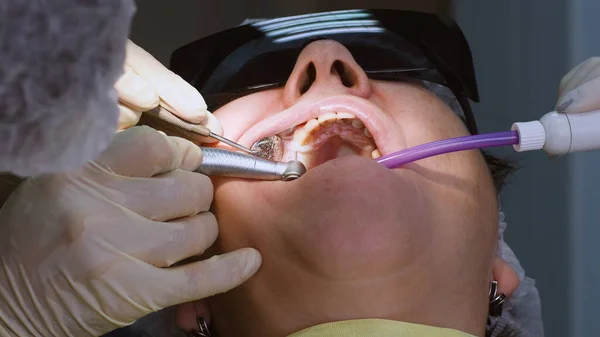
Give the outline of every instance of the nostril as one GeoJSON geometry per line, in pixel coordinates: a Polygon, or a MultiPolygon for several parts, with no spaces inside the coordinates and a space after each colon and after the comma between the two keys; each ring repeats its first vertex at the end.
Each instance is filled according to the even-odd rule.
{"type": "Polygon", "coordinates": [[[316,79],[316,69],[315,65],[311,62],[310,62],[300,81],[300,87],[299,85],[300,95],[301,95],[305,94],[310,88],[316,79]]]}
{"type": "Polygon", "coordinates": [[[339,76],[341,81],[344,86],[350,88],[354,86],[357,80],[355,74],[350,70],[348,68],[342,61],[336,60],[332,65],[331,69],[331,73],[335,75],[336,74],[339,76]]]}

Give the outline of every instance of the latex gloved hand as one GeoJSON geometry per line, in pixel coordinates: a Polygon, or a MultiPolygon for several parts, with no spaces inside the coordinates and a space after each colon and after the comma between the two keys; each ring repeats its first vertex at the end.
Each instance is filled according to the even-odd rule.
{"type": "MultiPolygon", "coordinates": [[[[207,111],[207,105],[199,92],[180,77],[169,70],[143,49],[128,40],[127,45],[125,68],[125,72],[115,86],[118,92],[120,104],[119,131],[137,125],[142,112],[156,108],[160,104],[182,119],[192,123],[199,123],[208,127],[211,131],[220,135],[222,134],[222,127],[216,117],[207,111]]],[[[210,138],[203,138],[203,142],[215,142],[210,138]]]]}
{"type": "Polygon", "coordinates": [[[199,254],[213,243],[218,233],[215,217],[208,210],[213,197],[213,188],[209,177],[189,171],[196,169],[203,159],[200,148],[181,138],[169,137],[148,127],[136,127],[117,134],[110,146],[97,160],[76,171],[64,174],[49,175],[28,179],[17,188],[0,211],[0,336],[98,336],[131,323],[148,313],[177,304],[192,301],[226,291],[242,283],[257,271],[262,259],[256,250],[248,248],[190,264],[169,268],[174,262],[199,254]]]}
{"type": "Polygon", "coordinates": [[[556,108],[557,112],[572,113],[578,113],[587,112],[600,109],[600,57],[594,57],[585,61],[576,67],[563,77],[560,84],[559,93],[559,97],[556,108]]]}

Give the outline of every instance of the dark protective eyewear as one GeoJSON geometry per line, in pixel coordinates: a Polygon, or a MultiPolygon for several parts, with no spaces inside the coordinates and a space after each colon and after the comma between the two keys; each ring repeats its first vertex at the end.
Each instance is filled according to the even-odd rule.
{"type": "Polygon", "coordinates": [[[171,69],[201,92],[211,111],[235,99],[252,93],[284,86],[296,63],[297,58],[304,47],[310,42],[321,39],[334,40],[344,45],[352,54],[369,78],[376,80],[397,81],[424,80],[445,86],[453,92],[463,109],[466,125],[473,134],[477,133],[477,128],[468,100],[479,101],[479,97],[470,48],[461,30],[453,20],[436,15],[411,11],[377,10],[344,10],[271,19],[240,26],[208,36],[177,49],[171,56],[171,69]]]}

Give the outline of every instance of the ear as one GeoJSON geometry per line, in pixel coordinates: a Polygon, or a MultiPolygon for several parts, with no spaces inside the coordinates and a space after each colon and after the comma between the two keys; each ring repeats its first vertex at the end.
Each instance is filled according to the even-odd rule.
{"type": "Polygon", "coordinates": [[[514,292],[518,287],[520,283],[519,277],[515,271],[501,258],[496,256],[494,261],[493,270],[493,280],[498,281],[499,292],[507,296],[507,297],[511,297],[514,292]]]}

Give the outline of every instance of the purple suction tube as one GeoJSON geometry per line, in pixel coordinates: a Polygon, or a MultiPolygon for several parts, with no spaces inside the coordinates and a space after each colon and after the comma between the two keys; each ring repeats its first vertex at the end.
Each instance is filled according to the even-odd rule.
{"type": "Polygon", "coordinates": [[[516,130],[515,131],[501,132],[476,135],[452,138],[433,142],[420,145],[393,153],[376,159],[376,161],[388,168],[393,169],[418,160],[442,154],[453,152],[476,149],[514,145],[519,143],[519,136],[516,130]]]}

